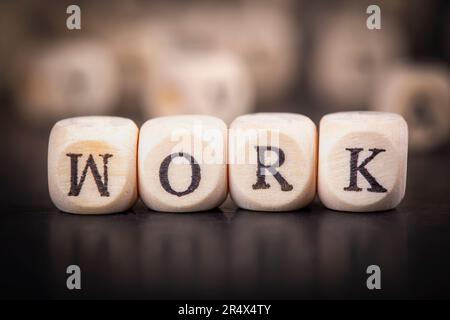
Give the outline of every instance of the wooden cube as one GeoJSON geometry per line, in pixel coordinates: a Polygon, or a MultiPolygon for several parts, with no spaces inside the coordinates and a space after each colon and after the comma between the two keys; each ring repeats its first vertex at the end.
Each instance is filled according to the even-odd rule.
{"type": "Polygon", "coordinates": [[[138,180],[141,199],[150,208],[157,211],[174,212],[187,212],[208,210],[217,207],[225,200],[227,193],[227,169],[226,162],[227,140],[227,127],[222,120],[210,116],[192,115],[156,118],[148,121],[141,128],[139,140],[138,180]]]}
{"type": "Polygon", "coordinates": [[[302,50],[300,50],[302,42],[301,26],[295,22],[292,8],[280,8],[280,4],[268,3],[259,1],[254,3],[243,3],[235,5],[214,3],[184,6],[178,18],[177,37],[182,43],[207,48],[213,48],[233,52],[241,57],[247,66],[255,88],[258,103],[270,104],[283,98],[294,83],[301,68],[302,50]]]}
{"type": "Polygon", "coordinates": [[[245,209],[265,211],[285,211],[298,209],[307,205],[314,199],[316,189],[317,137],[316,127],[310,119],[299,114],[279,113],[258,113],[238,117],[230,126],[229,135],[229,182],[231,196],[238,206],[245,209]]]}
{"type": "Polygon", "coordinates": [[[367,15],[364,8],[360,11],[347,8],[339,11],[333,11],[320,15],[315,19],[318,25],[315,29],[313,50],[311,54],[312,59],[310,65],[310,84],[316,98],[321,104],[329,106],[330,110],[358,110],[363,105],[367,105],[372,96],[374,87],[383,76],[401,57],[405,51],[403,38],[397,25],[383,16],[383,27],[379,30],[369,30],[366,26],[367,15]]]}
{"type": "Polygon", "coordinates": [[[84,41],[75,41],[75,42],[50,45],[44,49],[25,51],[18,59],[18,81],[16,93],[17,104],[24,119],[28,120],[34,124],[46,124],[65,117],[93,115],[105,115],[111,113],[118,102],[119,95],[118,70],[114,57],[103,44],[84,41]]]}
{"type": "Polygon", "coordinates": [[[409,146],[411,150],[418,151],[427,151],[435,149],[447,143],[450,135],[450,81],[448,70],[443,66],[410,66],[404,65],[393,70],[389,74],[380,85],[373,103],[373,108],[379,111],[385,111],[396,112],[402,115],[408,123],[409,129],[409,146]]]}
{"type": "Polygon", "coordinates": [[[108,117],[93,116],[64,119],[54,125],[50,135],[48,154],[48,179],[50,196],[56,207],[62,211],[81,214],[100,214],[120,212],[130,209],[137,199],[136,165],[138,129],[134,122],[128,119],[116,117],[108,117]]]}
{"type": "Polygon", "coordinates": [[[139,18],[127,19],[121,20],[111,19],[110,23],[101,22],[102,33],[111,51],[114,55],[120,67],[121,76],[119,80],[123,99],[129,103],[124,103],[122,107],[130,110],[138,104],[142,104],[142,93],[149,91],[149,79],[158,63],[158,58],[166,56],[167,52],[171,50],[173,38],[170,26],[173,22],[172,19],[164,15],[159,12],[149,11],[139,18]]]}
{"type": "Polygon", "coordinates": [[[229,122],[237,116],[250,111],[253,107],[253,89],[245,65],[234,55],[219,51],[178,52],[171,54],[159,61],[159,66],[153,70],[153,75],[150,80],[148,89],[145,93],[144,102],[144,113],[148,116],[167,116],[183,114],[202,114],[216,116],[227,122],[229,122]]]}
{"type": "Polygon", "coordinates": [[[220,45],[224,48],[233,50],[243,57],[249,68],[255,87],[258,98],[258,102],[270,104],[283,99],[295,83],[296,78],[301,71],[302,51],[302,41],[301,24],[295,22],[295,17],[290,11],[259,3],[238,9],[230,14],[228,23],[224,29],[226,33],[224,41],[220,45]]]}
{"type": "Polygon", "coordinates": [[[364,212],[386,210],[396,207],[401,201],[405,193],[408,143],[408,129],[405,120],[399,115],[393,113],[373,112],[344,112],[329,114],[321,118],[320,127],[318,185],[318,194],[323,204],[330,209],[345,211],[364,212]]]}

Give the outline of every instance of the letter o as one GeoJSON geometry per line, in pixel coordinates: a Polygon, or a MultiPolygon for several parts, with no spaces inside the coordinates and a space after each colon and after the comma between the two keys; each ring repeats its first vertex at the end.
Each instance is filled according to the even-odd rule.
{"type": "Polygon", "coordinates": [[[192,156],[188,154],[183,152],[174,153],[166,157],[162,162],[160,166],[159,173],[160,182],[163,189],[169,193],[180,197],[191,193],[197,189],[200,183],[201,178],[200,167],[196,160],[192,156]],[[183,157],[188,160],[191,166],[192,174],[191,182],[187,189],[183,191],[179,192],[175,191],[171,186],[168,177],[168,172],[170,164],[175,157],[183,157]]]}

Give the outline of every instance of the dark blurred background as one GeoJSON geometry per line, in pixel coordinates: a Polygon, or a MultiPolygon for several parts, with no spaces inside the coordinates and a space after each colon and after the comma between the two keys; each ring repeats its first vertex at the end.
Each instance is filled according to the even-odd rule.
{"type": "Polygon", "coordinates": [[[18,275],[3,278],[3,288],[13,297],[71,297],[65,289],[65,266],[78,262],[86,272],[88,289],[76,297],[371,297],[364,286],[366,265],[375,262],[385,267],[385,297],[449,297],[450,284],[444,275],[450,266],[449,154],[450,104],[449,100],[450,10],[447,0],[373,1],[216,0],[164,1],[17,1],[0,2],[0,145],[2,152],[0,163],[0,198],[3,206],[1,240],[3,274],[18,275]],[[55,122],[66,117],[103,114],[130,117],[139,125],[151,117],[185,113],[204,113],[219,116],[228,123],[241,114],[262,111],[303,113],[318,123],[323,114],[346,110],[380,110],[400,113],[408,120],[410,135],[407,193],[404,202],[393,212],[374,215],[347,215],[326,210],[317,201],[300,213],[266,215],[241,211],[232,206],[204,214],[178,215],[151,213],[139,203],[131,214],[102,217],[81,217],[58,213],[49,200],[47,184],[47,147],[49,132],[55,122]],[[366,9],[371,3],[381,7],[381,30],[368,30],[366,9]],[[76,3],[81,9],[81,30],[68,30],[66,7],[76,3]]]}

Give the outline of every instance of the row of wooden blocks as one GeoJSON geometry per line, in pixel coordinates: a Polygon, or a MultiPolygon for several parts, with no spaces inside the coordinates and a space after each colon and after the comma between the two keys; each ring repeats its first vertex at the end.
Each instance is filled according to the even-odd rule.
{"type": "Polygon", "coordinates": [[[203,115],[189,115],[155,118],[148,121],[139,129],[132,120],[116,117],[81,117],[62,120],[56,123],[51,131],[48,152],[48,180],[51,199],[61,211],[83,214],[100,214],[126,211],[134,205],[138,197],[152,210],[168,212],[191,212],[208,210],[221,205],[229,193],[236,204],[243,209],[263,211],[286,211],[299,209],[308,205],[314,199],[317,190],[321,201],[328,208],[343,211],[366,212],[392,209],[400,203],[405,193],[408,139],[408,129],[405,120],[400,115],[382,112],[343,112],[325,115],[321,120],[319,136],[315,124],[306,116],[289,113],[264,113],[244,115],[235,119],[229,127],[220,119],[203,115]]]}

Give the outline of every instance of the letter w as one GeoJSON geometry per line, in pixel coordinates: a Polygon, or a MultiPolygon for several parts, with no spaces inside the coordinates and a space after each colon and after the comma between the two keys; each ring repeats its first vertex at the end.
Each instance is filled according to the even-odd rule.
{"type": "Polygon", "coordinates": [[[71,167],[70,190],[67,196],[78,196],[85,180],[88,168],[91,170],[93,176],[99,192],[101,196],[105,197],[109,197],[110,195],[108,191],[108,159],[114,155],[110,154],[99,155],[103,160],[103,182],[101,175],[100,175],[93,157],[91,153],[86,162],[86,164],[82,172],[80,179],[78,183],[78,159],[83,155],[81,154],[68,153],[67,156],[70,157],[71,163],[71,167]]]}

